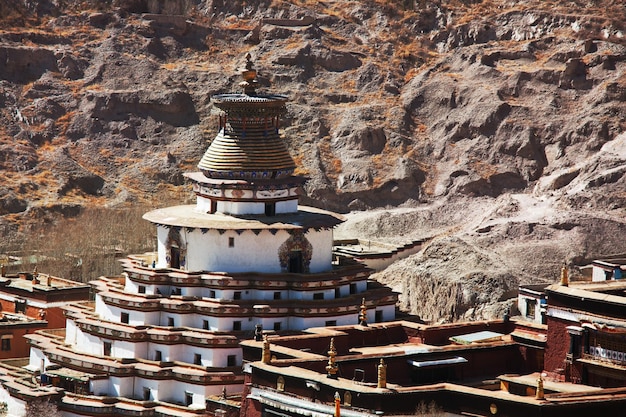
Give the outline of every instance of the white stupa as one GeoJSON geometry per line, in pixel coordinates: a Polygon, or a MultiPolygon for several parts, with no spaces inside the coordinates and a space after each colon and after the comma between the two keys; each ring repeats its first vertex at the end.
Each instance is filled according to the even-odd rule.
{"type": "Polygon", "coordinates": [[[285,111],[286,96],[256,94],[256,73],[248,56],[242,84],[243,93],[218,95],[213,98],[214,105],[221,110],[219,131],[198,165],[200,171],[186,174],[197,197],[196,204],[162,208],[145,214],[144,218],[157,226],[158,253],[132,256],[123,261],[124,275],[118,278],[101,278],[91,283],[96,295],[93,308],[78,305],[66,310],[67,328],[63,339],[40,334],[31,336],[31,369],[43,369],[45,381],[67,386],[59,406],[68,415],[98,415],[103,409],[122,414],[131,404],[141,410],[158,409],[161,416],[180,416],[203,411],[210,396],[243,391],[242,355],[238,340],[269,332],[297,331],[311,327],[355,324],[365,313],[374,321],[395,320],[396,293],[368,280],[371,271],[357,262],[345,259],[333,262],[333,228],[343,220],[340,215],[327,211],[298,205],[298,196],[306,178],[294,175],[295,164],[278,132],[279,118],[285,111]]]}

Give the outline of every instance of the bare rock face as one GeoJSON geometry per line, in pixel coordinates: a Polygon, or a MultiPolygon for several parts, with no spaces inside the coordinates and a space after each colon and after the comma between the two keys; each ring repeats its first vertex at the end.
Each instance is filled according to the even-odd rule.
{"type": "Polygon", "coordinates": [[[401,307],[427,321],[452,321],[491,318],[492,311],[484,311],[487,306],[510,299],[516,295],[518,284],[517,277],[508,271],[497,258],[458,238],[440,239],[429,245],[417,255],[390,267],[377,278],[387,281],[386,277],[392,277],[402,290],[400,301],[401,307]]]}
{"type": "Polygon", "coordinates": [[[380,275],[406,294],[402,305],[431,320],[487,317],[506,308],[504,299],[517,282],[550,281],[563,262],[573,266],[603,254],[626,252],[623,242],[613,237],[623,235],[626,182],[624,123],[626,112],[626,49],[623,31],[625,12],[621,4],[608,0],[581,2],[504,1],[495,6],[488,2],[343,2],[295,4],[256,0],[241,2],[184,0],[164,1],[37,1],[10,0],[0,3],[0,117],[0,166],[4,175],[0,198],[0,231],[17,233],[20,223],[76,214],[84,207],[162,201],[164,186],[171,190],[184,185],[182,172],[194,169],[217,129],[211,95],[239,90],[237,73],[246,53],[252,53],[261,87],[291,98],[281,129],[301,174],[309,176],[302,202],[344,212],[382,209],[362,221],[350,219],[343,232],[400,242],[418,238],[430,238],[430,249],[397,270],[404,279],[396,282],[390,272],[380,275]],[[433,307],[427,311],[415,300],[423,290],[433,307]],[[459,268],[464,259],[487,265],[459,268]]]}

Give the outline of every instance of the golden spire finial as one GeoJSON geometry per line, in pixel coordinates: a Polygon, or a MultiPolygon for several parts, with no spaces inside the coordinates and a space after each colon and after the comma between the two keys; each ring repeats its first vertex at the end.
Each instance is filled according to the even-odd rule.
{"type": "Polygon", "coordinates": [[[387,366],[384,361],[382,357],[379,364],[377,368],[378,371],[377,388],[386,388],[387,379],[386,376],[387,370],[387,366]]]}
{"type": "Polygon", "coordinates": [[[270,343],[267,335],[264,335],[262,351],[262,362],[268,364],[272,363],[271,362],[271,354],[270,343]]]}
{"type": "Polygon", "coordinates": [[[256,96],[256,89],[258,82],[256,79],[257,72],[254,68],[250,53],[246,53],[246,64],[244,69],[242,69],[242,76],[244,80],[238,85],[244,89],[244,94],[252,96],[256,96]]]}
{"type": "Polygon", "coordinates": [[[360,307],[359,320],[359,324],[363,326],[367,326],[367,308],[365,304],[365,298],[362,298],[362,303],[360,307]]]}
{"type": "Polygon", "coordinates": [[[537,380],[536,399],[543,399],[545,398],[544,391],[544,383],[541,372],[537,380]]]}
{"type": "Polygon", "coordinates": [[[334,338],[331,338],[328,353],[329,358],[328,360],[328,364],[326,367],[327,373],[327,377],[336,379],[337,377],[338,366],[337,366],[335,358],[337,354],[334,344],[334,338]]]}
{"type": "Polygon", "coordinates": [[[568,286],[569,282],[568,273],[566,265],[564,264],[561,269],[561,271],[560,284],[563,286],[568,286]]]}

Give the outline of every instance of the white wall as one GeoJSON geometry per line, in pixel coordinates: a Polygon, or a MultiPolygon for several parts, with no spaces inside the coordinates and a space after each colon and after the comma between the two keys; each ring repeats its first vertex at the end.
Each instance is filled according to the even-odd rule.
{"type": "Polygon", "coordinates": [[[132,397],[133,393],[134,377],[124,377],[110,376],[108,380],[109,382],[109,389],[108,387],[109,396],[113,396],[132,397]]]}
{"type": "MultiPolygon", "coordinates": [[[[265,215],[265,201],[255,202],[218,201],[217,202],[216,212],[237,215],[265,215]]],[[[277,214],[286,213],[293,213],[298,211],[298,200],[296,196],[294,199],[285,201],[278,201],[275,207],[275,211],[277,214]]],[[[210,199],[198,196],[196,202],[196,207],[199,212],[209,213],[211,209],[211,203],[210,199]]],[[[249,197],[252,197],[251,192],[249,197]]]]}
{"type": "Polygon", "coordinates": [[[25,416],[26,412],[25,403],[23,400],[12,397],[6,389],[0,384],[0,402],[6,402],[8,407],[8,412],[6,417],[21,417],[25,416]]]}
{"type": "Polygon", "coordinates": [[[76,336],[76,343],[72,345],[73,349],[79,352],[88,354],[97,355],[103,355],[103,345],[99,337],[86,333],[79,329],[77,329],[76,336]]]}
{"type": "Polygon", "coordinates": [[[109,385],[109,379],[107,378],[105,379],[91,379],[90,382],[90,389],[95,395],[99,396],[103,396],[110,395],[108,391],[109,385]]]}
{"type": "MultiPolygon", "coordinates": [[[[289,317],[289,325],[291,330],[301,330],[312,327],[324,327],[327,321],[336,321],[337,326],[348,325],[355,325],[358,321],[358,312],[355,312],[343,315],[323,317],[289,317]]],[[[375,310],[379,310],[383,312],[383,321],[391,321],[395,319],[395,305],[390,305],[388,306],[381,306],[368,308],[367,313],[367,319],[368,323],[375,323],[375,310]]]]}
{"type": "Polygon", "coordinates": [[[41,350],[31,345],[29,356],[29,363],[27,368],[32,371],[37,371],[41,370],[41,361],[44,360],[44,367],[50,366],[50,362],[41,350]]]}
{"type": "Polygon", "coordinates": [[[77,338],[76,331],[77,333],[77,328],[74,321],[70,318],[66,319],[66,324],[65,343],[71,345],[75,345],[76,343],[77,338]]]}
{"type": "MultiPolygon", "coordinates": [[[[190,271],[241,272],[281,273],[281,269],[279,257],[279,247],[291,236],[285,231],[279,231],[274,235],[264,229],[257,236],[251,231],[245,231],[239,235],[231,229],[221,234],[216,230],[210,230],[204,233],[199,228],[191,231],[183,227],[180,232],[181,244],[186,246],[186,256],[184,268],[190,271]],[[234,238],[234,247],[229,247],[229,238],[234,238]]],[[[305,236],[311,244],[313,249],[310,264],[310,272],[315,273],[331,270],[332,254],[332,230],[324,230],[316,231],[310,228],[305,236]]],[[[158,225],[157,229],[158,247],[158,262],[157,266],[163,268],[167,267],[167,253],[166,248],[169,229],[158,225]]]]}

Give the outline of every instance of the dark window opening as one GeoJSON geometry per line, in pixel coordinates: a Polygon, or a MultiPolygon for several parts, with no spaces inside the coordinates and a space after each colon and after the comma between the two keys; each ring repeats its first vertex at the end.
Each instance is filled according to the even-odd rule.
{"type": "Polygon", "coordinates": [[[230,247],[234,247],[235,245],[235,238],[233,237],[229,237],[228,240],[228,246],[230,247]]]}
{"type": "Polygon", "coordinates": [[[275,216],[276,212],[276,204],[272,202],[273,203],[265,203],[265,215],[268,216],[275,216]]]}
{"type": "Polygon", "coordinates": [[[208,330],[209,328],[209,321],[207,320],[203,320],[203,324],[202,328],[205,330],[208,330]]]}
{"type": "Polygon", "coordinates": [[[323,300],[324,298],[324,293],[314,293],[313,295],[313,299],[316,300],[323,300]]]}
{"type": "Polygon", "coordinates": [[[155,353],[155,359],[153,360],[158,361],[160,361],[158,362],[162,361],[162,352],[158,350],[156,350],[155,353]]]}
{"type": "Polygon", "coordinates": [[[216,298],[216,292],[215,290],[211,290],[210,293],[210,298],[216,298]]]}
{"type": "Polygon", "coordinates": [[[187,392],[185,394],[185,404],[186,406],[190,406],[193,402],[193,393],[187,392]]]}
{"type": "Polygon", "coordinates": [[[236,355],[228,355],[227,360],[227,366],[236,366],[237,364],[237,359],[236,355]]]}
{"type": "Polygon", "coordinates": [[[168,317],[168,326],[173,327],[175,326],[174,318],[172,317],[168,317]]]}
{"type": "Polygon", "coordinates": [[[335,288],[335,298],[341,298],[341,291],[339,287],[337,288],[335,288]]]}
{"type": "Polygon", "coordinates": [[[103,342],[103,355],[106,356],[111,356],[112,346],[111,342],[103,342]]]}
{"type": "Polygon", "coordinates": [[[27,304],[26,300],[25,300],[17,299],[19,300],[15,300],[15,313],[21,313],[25,314],[26,312],[26,308],[27,304]]]}
{"type": "Polygon", "coordinates": [[[170,251],[170,267],[172,268],[176,268],[176,269],[180,268],[180,248],[179,248],[175,246],[171,246],[170,251]]]}
{"type": "Polygon", "coordinates": [[[383,311],[381,310],[376,310],[375,313],[375,322],[378,323],[383,322],[383,311]]]}
{"type": "Polygon", "coordinates": [[[281,322],[275,322],[273,326],[274,331],[280,331],[281,329],[281,322]]]}
{"type": "Polygon", "coordinates": [[[9,337],[5,337],[1,339],[1,343],[0,348],[2,351],[11,351],[11,338],[9,337]]]}
{"type": "Polygon", "coordinates": [[[129,322],[129,313],[123,312],[122,312],[120,316],[120,321],[123,323],[128,324],[129,322]]]}
{"type": "Polygon", "coordinates": [[[241,291],[235,291],[234,294],[233,299],[235,300],[239,300],[241,299],[241,295],[242,295],[241,291]]]}
{"type": "Polygon", "coordinates": [[[289,254],[288,272],[295,273],[303,273],[303,259],[301,251],[297,250],[298,251],[291,251],[289,254]]]}
{"type": "Polygon", "coordinates": [[[138,288],[138,293],[143,294],[147,293],[146,292],[146,287],[141,285],[138,288]]]}
{"type": "Polygon", "coordinates": [[[325,325],[326,327],[335,326],[337,325],[337,321],[335,320],[329,320],[325,322],[325,325]]]}
{"type": "Polygon", "coordinates": [[[351,283],[350,286],[350,294],[356,294],[357,292],[357,287],[356,283],[351,283]]]}
{"type": "Polygon", "coordinates": [[[210,205],[210,213],[212,214],[216,212],[217,210],[217,204],[218,204],[216,200],[212,200],[211,198],[210,205]]]}
{"type": "Polygon", "coordinates": [[[234,321],[233,324],[233,331],[240,331],[242,328],[242,322],[240,321],[234,321]]]}
{"type": "Polygon", "coordinates": [[[280,300],[281,298],[281,292],[274,292],[273,298],[275,299],[273,300],[280,300]]]}
{"type": "Polygon", "coordinates": [[[149,401],[150,399],[151,392],[150,388],[144,387],[143,390],[143,400],[145,401],[149,401]]]}
{"type": "Polygon", "coordinates": [[[531,318],[535,318],[537,301],[528,299],[526,305],[526,316],[531,318]]]}
{"type": "Polygon", "coordinates": [[[582,340],[581,334],[569,332],[570,339],[570,343],[569,350],[567,355],[567,359],[576,359],[581,356],[582,340]]]}
{"type": "Polygon", "coordinates": [[[201,365],[202,361],[201,354],[196,354],[198,353],[194,354],[194,364],[197,365],[201,365]]]}
{"type": "MultiPolygon", "coordinates": [[[[411,378],[415,383],[422,384],[444,382],[454,381],[458,379],[456,368],[455,366],[431,366],[429,367],[411,369],[411,378]]],[[[525,395],[520,393],[519,395],[525,395]]]]}

